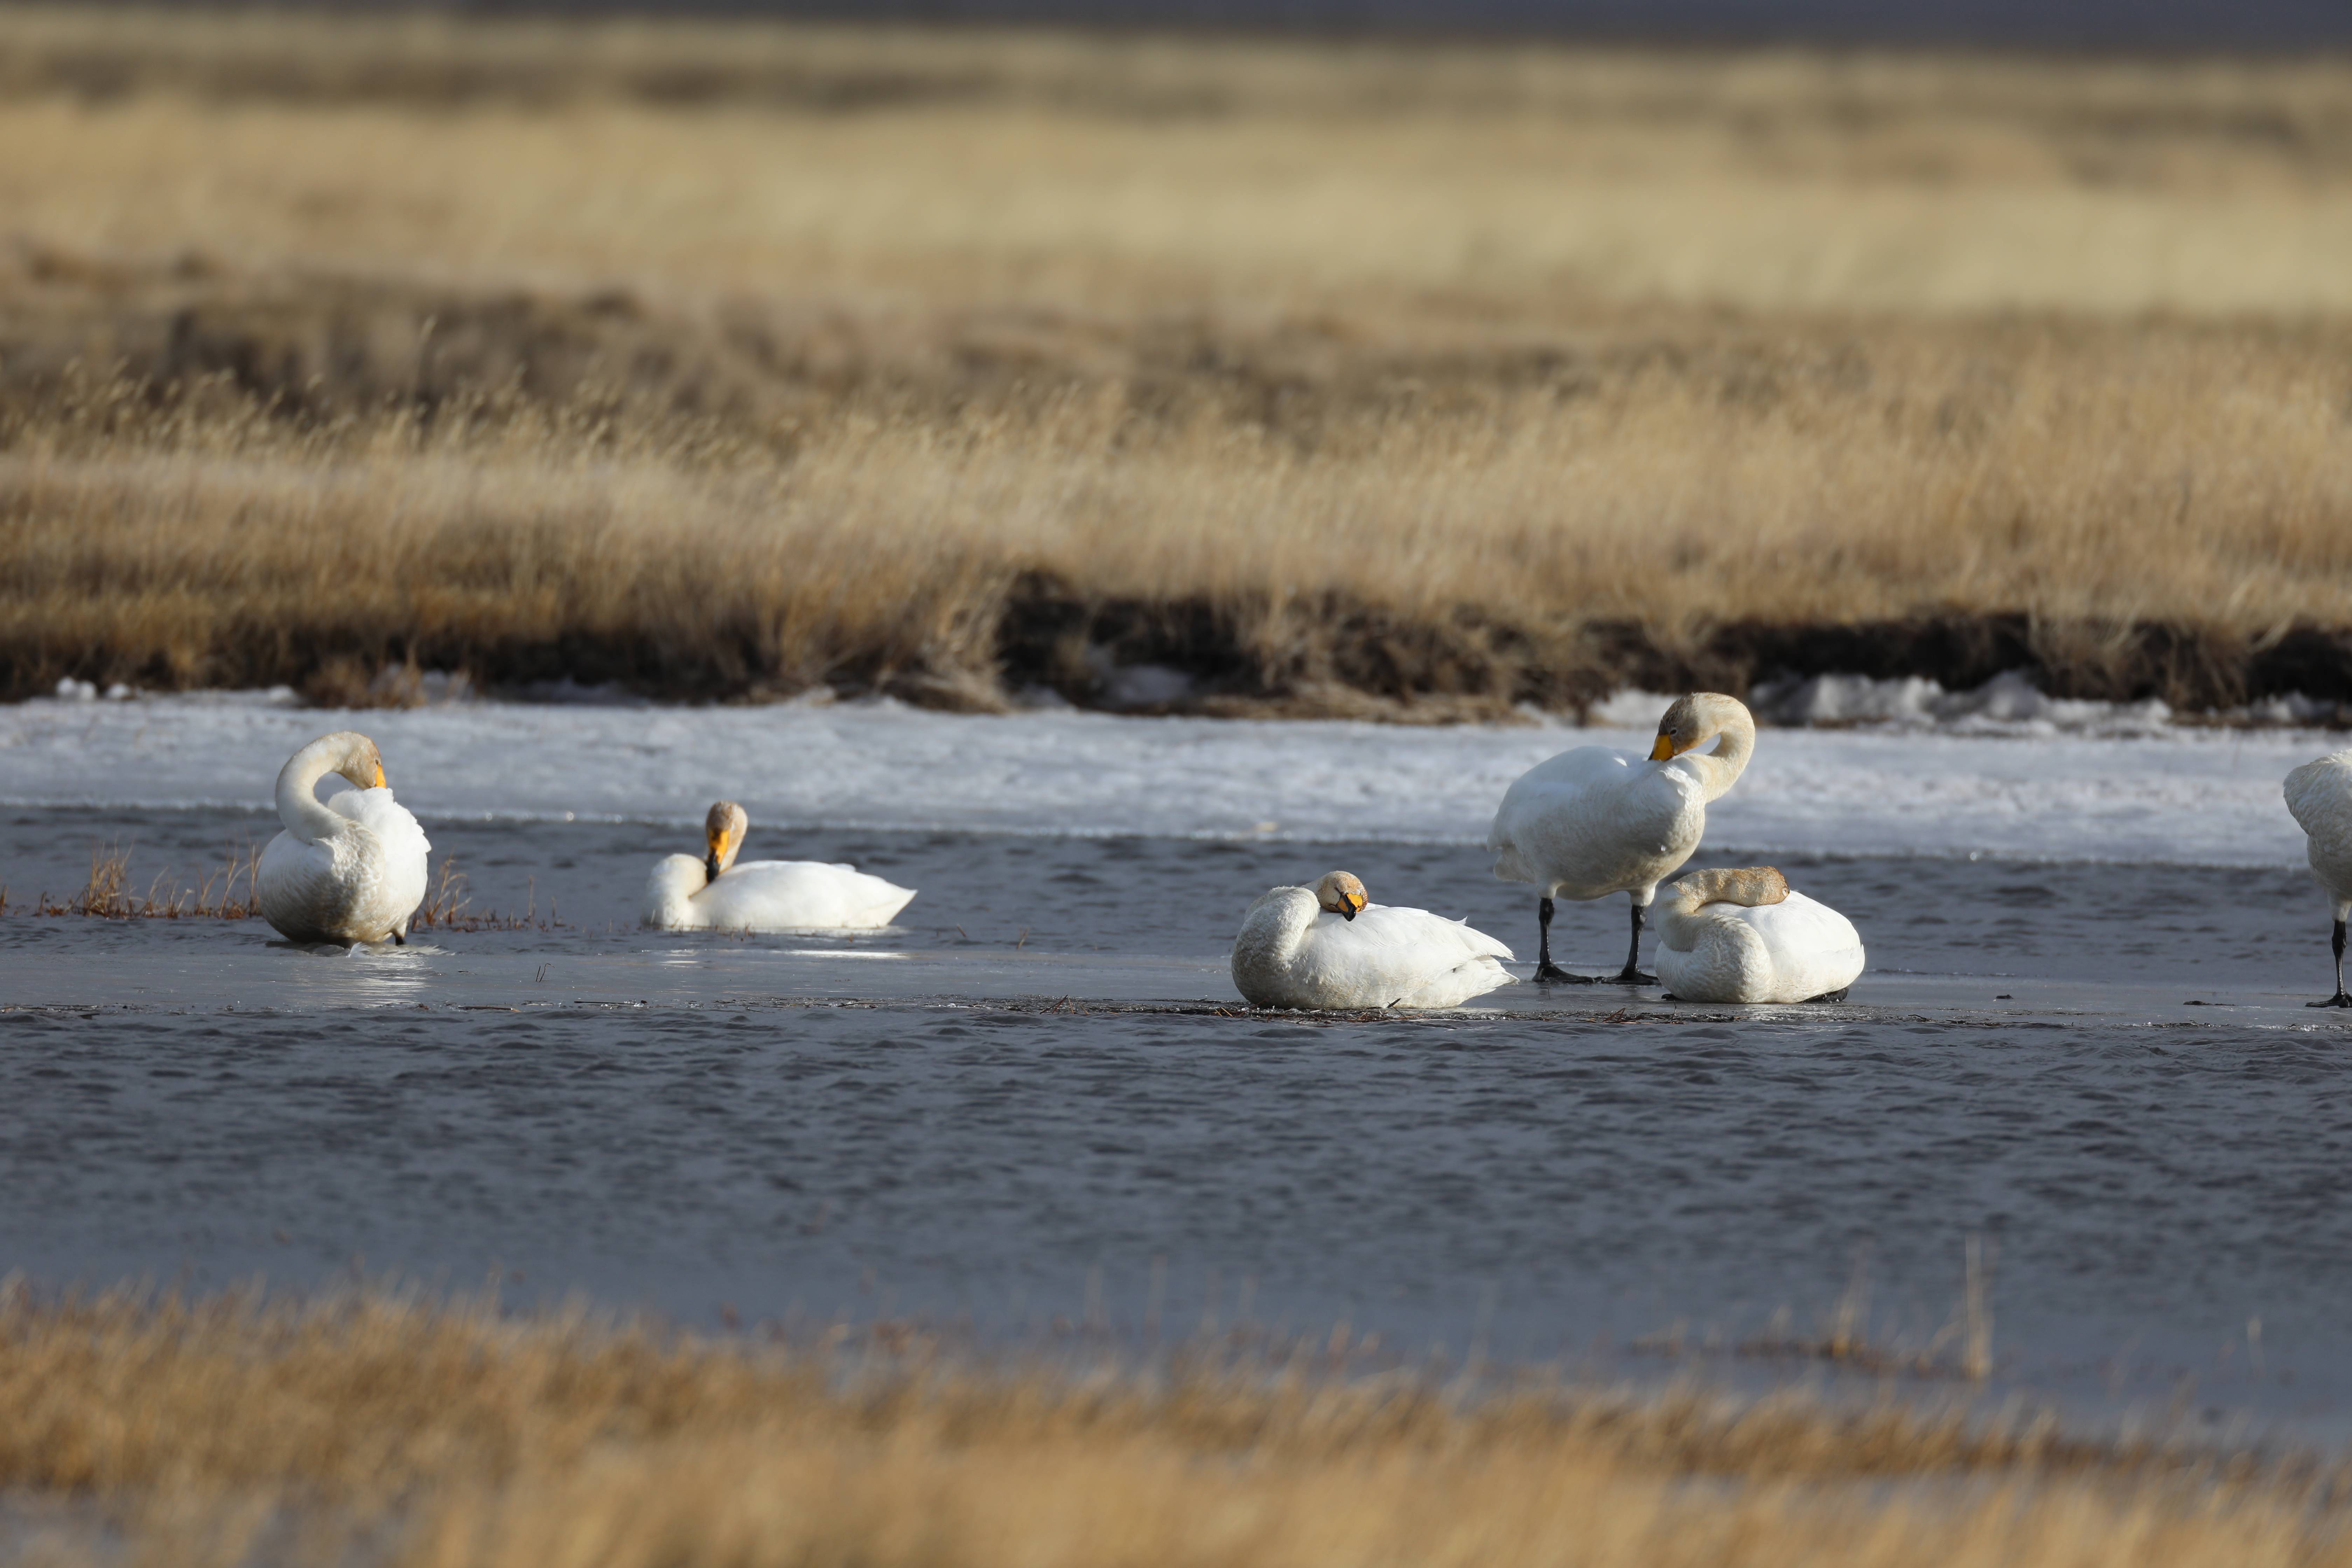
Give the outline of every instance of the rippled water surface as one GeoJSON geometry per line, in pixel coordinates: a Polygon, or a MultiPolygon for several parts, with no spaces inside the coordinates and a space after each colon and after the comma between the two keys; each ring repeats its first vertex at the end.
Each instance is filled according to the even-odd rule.
{"type": "MultiPolygon", "coordinates": [[[[754,837],[751,852],[848,859],[923,890],[899,930],[854,942],[644,933],[630,925],[644,869],[677,831],[614,824],[432,825],[482,910],[532,911],[528,928],[424,934],[408,951],[329,955],[275,944],[258,921],[106,921],[24,913],[29,897],[79,889],[94,840],[131,845],[135,884],[275,827],[237,813],[37,811],[0,824],[0,1263],[47,1279],[319,1279],[350,1267],[654,1305],[688,1321],[887,1312],[970,1319],[978,1333],[1018,1336],[1093,1310],[1116,1326],[1249,1317],[1318,1332],[1341,1319],[1402,1350],[1576,1357],[1616,1373],[1681,1367],[1642,1336],[1685,1347],[1814,1331],[1857,1279],[1873,1336],[1952,1360],[1969,1237],[1981,1236],[2000,1384],[2084,1405],[2249,1409],[2335,1434],[2352,1410],[2352,1119],[2342,1017],[2300,1005],[2326,989],[2325,904],[2292,872],[1880,859],[1780,862],[1796,883],[1855,918],[1874,963],[1847,1007],[1727,1011],[1658,1003],[1654,990],[1506,988],[1462,1016],[1338,1021],[1224,1015],[1223,943],[1255,891],[1344,866],[1387,900],[1463,913],[1532,956],[1533,901],[1464,848],[866,833],[754,837]]],[[[1622,955],[1622,901],[1563,909],[1561,957],[1598,971],[1622,955]]]]}

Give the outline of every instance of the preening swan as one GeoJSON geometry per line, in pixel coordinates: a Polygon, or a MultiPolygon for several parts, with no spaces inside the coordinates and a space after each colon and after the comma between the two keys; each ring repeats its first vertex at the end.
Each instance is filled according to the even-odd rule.
{"type": "Polygon", "coordinates": [[[282,768],[276,784],[276,805],[286,828],[265,847],[255,874],[261,908],[268,923],[289,939],[308,942],[403,942],[411,917],[424,898],[430,846],[418,822],[392,796],[375,742],[357,732],[342,731],[323,736],[300,748],[282,768]],[[322,805],[314,794],[317,784],[332,772],[359,787],[338,791],[322,805]]]}
{"type": "Polygon", "coordinates": [[[1842,1000],[1864,966],[1864,951],[1856,929],[1842,914],[1789,888],[1780,870],[1765,867],[1696,871],[1668,886],[1656,906],[1660,941],[1655,958],[1660,977],[1675,997],[1689,1001],[1745,1004],[1842,1000]]]}
{"type": "Polygon", "coordinates": [[[1637,967],[1643,914],[1661,880],[1680,867],[1698,846],[1705,828],[1706,805],[1728,790],[1745,768],[1756,743],[1753,719],[1742,702],[1719,693],[1696,693],[1675,700],[1664,715],[1649,756],[1601,746],[1576,747],[1537,765],[1511,784],[1494,819],[1487,840],[1497,878],[1540,887],[1538,982],[1592,983],[1591,977],[1569,974],[1553,964],[1548,941],[1556,896],[1586,901],[1621,891],[1632,894],[1632,934],[1624,969],[1612,979],[1628,984],[1656,984],[1637,967]],[[1694,750],[1718,736],[1721,742],[1711,754],[1694,750]]]}
{"type": "Polygon", "coordinates": [[[845,865],[800,861],[759,861],[733,864],[748,829],[748,816],[740,805],[723,801],[713,805],[706,819],[707,857],[670,855],[657,863],[646,886],[642,923],[659,928],[776,931],[869,929],[887,926],[917,893],[845,865]]]}
{"type": "Polygon", "coordinates": [[[2328,999],[2307,1005],[2318,1007],[2352,1007],[2352,995],[2346,992],[2343,972],[2347,915],[2352,915],[2352,749],[2331,754],[2296,767],[2285,777],[2283,793],[2289,810],[2307,835],[2307,858],[2315,879],[2333,903],[2332,945],[2336,975],[2335,994],[2328,999]]]}
{"type": "Polygon", "coordinates": [[[1236,988],[1255,1006],[1328,1009],[1450,1007],[1516,979],[1497,961],[1512,957],[1507,946],[1465,924],[1422,910],[1370,905],[1363,884],[1350,873],[1334,870],[1313,888],[1276,887],[1252,903],[1233,950],[1232,973],[1236,988]]]}

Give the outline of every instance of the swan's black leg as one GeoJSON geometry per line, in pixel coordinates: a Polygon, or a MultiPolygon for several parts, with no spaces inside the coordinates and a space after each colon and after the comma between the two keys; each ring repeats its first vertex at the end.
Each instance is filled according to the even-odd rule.
{"type": "Polygon", "coordinates": [[[1643,973],[1638,966],[1639,947],[1643,922],[1643,906],[1637,903],[1631,907],[1631,937],[1625,968],[1613,978],[1617,983],[1631,984],[1659,984],[1656,975],[1643,973]]]}
{"type": "Polygon", "coordinates": [[[2311,1007],[2331,1007],[2352,1008],[2352,994],[2347,994],[2344,984],[2343,968],[2347,928],[2344,921],[2337,920],[2333,923],[2332,944],[2336,974],[2335,994],[2327,1000],[2306,1004],[2311,1007]]]}
{"type": "Polygon", "coordinates": [[[1552,898],[1545,897],[1539,900],[1539,942],[1538,963],[1534,978],[1538,983],[1594,984],[1590,977],[1569,973],[1553,964],[1549,952],[1549,934],[1555,907],[1552,898]]]}
{"type": "Polygon", "coordinates": [[[396,945],[405,945],[405,935],[400,928],[394,928],[391,933],[393,940],[396,945]]]}

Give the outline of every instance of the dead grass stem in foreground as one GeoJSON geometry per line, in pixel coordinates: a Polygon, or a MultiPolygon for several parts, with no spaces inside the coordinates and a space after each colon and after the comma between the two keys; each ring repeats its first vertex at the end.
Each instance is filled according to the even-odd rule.
{"type": "Polygon", "coordinates": [[[1623,682],[1738,689],[1785,668],[1974,680],[2027,663],[2064,692],[2224,705],[2273,690],[2352,699],[2352,61],[2109,63],[1931,56],[1352,47],[842,27],[509,24],[26,10],[1,31],[0,693],[29,695],[65,675],[152,687],[295,683],[324,701],[367,698],[385,668],[458,669],[492,683],[615,679],[667,696],[761,697],[831,683],[984,708],[1033,683],[1091,702],[1118,663],[1175,663],[1198,677],[1205,710],[1496,715],[1524,700],[1570,709],[1623,682]]]}
{"type": "Polygon", "coordinates": [[[51,1521],[25,1560],[79,1563],[125,1547],[139,1560],[234,1563],[265,1543],[272,1562],[461,1564],[740,1565],[819,1562],[1034,1568],[1188,1563],[1298,1568],[1377,1563],[1787,1564],[2318,1565],[2352,1559],[2333,1484],[2324,1469],[2135,1444],[2076,1443],[2042,1424],[2018,1426],[1890,1405],[1841,1411],[1790,1398],[1739,1404],[1685,1392],[1635,1399],[1535,1386],[1468,1399],[1412,1373],[1345,1376],[1246,1361],[1199,1345],[1155,1373],[992,1369],[961,1363],[902,1332],[805,1349],[605,1326],[583,1317],[523,1319],[369,1293],[305,1306],[251,1300],[47,1299],[14,1286],[0,1303],[0,1479],[21,1520],[51,1521]]]}

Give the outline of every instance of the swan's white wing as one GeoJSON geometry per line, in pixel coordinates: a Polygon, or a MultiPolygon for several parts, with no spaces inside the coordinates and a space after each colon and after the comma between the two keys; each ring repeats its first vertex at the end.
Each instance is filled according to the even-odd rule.
{"type": "Polygon", "coordinates": [[[341,790],[328,799],[328,808],[365,826],[382,850],[374,869],[377,899],[391,913],[391,923],[402,927],[425,899],[431,844],[415,816],[396,801],[390,787],[341,790]]]}
{"type": "Polygon", "coordinates": [[[332,844],[306,842],[289,831],[281,831],[265,847],[255,871],[256,892],[267,921],[278,931],[296,942],[321,942],[340,940],[334,922],[341,894],[332,844]]]}
{"type": "Polygon", "coordinates": [[[1579,900],[1651,887],[1685,860],[1703,835],[1706,804],[1703,784],[1688,768],[1651,763],[1644,756],[1611,748],[1588,745],[1559,753],[1530,770],[1511,784],[1491,825],[1486,846],[1496,856],[1495,874],[1500,879],[1534,883],[1579,900]]]}
{"type": "Polygon", "coordinates": [[[1707,911],[1720,911],[1748,925],[1762,937],[1772,968],[1771,994],[1742,1000],[1793,1003],[1846,988],[1861,974],[1866,959],[1859,933],[1844,915],[1793,889],[1781,903],[1752,907],[1726,904],[1706,905],[1707,911]]]}
{"type": "Polygon", "coordinates": [[[1333,1007],[1449,1006],[1515,979],[1496,961],[1510,956],[1508,947],[1463,923],[1415,909],[1369,905],[1351,922],[1328,911],[1319,915],[1299,945],[1299,977],[1325,999],[1316,1005],[1333,1007]]]}
{"type": "Polygon", "coordinates": [[[2289,810],[2308,837],[2308,862],[2323,885],[2339,903],[2352,897],[2352,750],[2335,753],[2298,766],[2286,775],[2282,792],[2289,810]]]}
{"type": "Polygon", "coordinates": [[[917,893],[845,866],[800,861],[760,861],[737,864],[690,899],[703,923],[720,930],[785,930],[868,929],[887,925],[917,893]]]}

